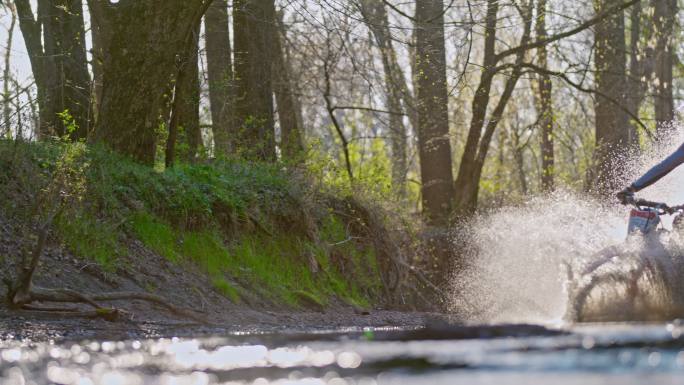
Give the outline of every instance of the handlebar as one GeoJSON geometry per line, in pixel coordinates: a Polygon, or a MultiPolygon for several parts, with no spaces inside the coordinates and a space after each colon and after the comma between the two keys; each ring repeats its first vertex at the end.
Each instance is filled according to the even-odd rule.
{"type": "Polygon", "coordinates": [[[632,199],[631,202],[626,202],[639,208],[644,207],[648,207],[657,209],[663,211],[663,213],[672,214],[680,210],[684,210],[684,205],[679,205],[671,207],[665,203],[659,202],[650,201],[643,199],[632,199]]]}

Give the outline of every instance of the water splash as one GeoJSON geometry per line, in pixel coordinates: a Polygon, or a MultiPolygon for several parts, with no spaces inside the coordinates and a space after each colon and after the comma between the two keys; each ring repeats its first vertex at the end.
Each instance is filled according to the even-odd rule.
{"type": "MultiPolygon", "coordinates": [[[[454,295],[451,304],[452,311],[473,322],[560,322],[569,314],[573,304],[567,301],[578,288],[591,282],[593,292],[584,299],[586,306],[583,318],[605,320],[646,319],[671,316],[684,309],[684,290],[680,289],[679,281],[684,279],[684,242],[679,236],[667,235],[648,242],[636,239],[625,243],[628,209],[614,203],[600,202],[587,196],[567,191],[559,191],[548,196],[534,197],[520,206],[503,208],[478,216],[455,237],[455,247],[465,248],[465,263],[453,277],[452,283],[454,295]],[[640,273],[635,279],[640,295],[636,301],[634,288],[627,278],[640,273]],[[598,253],[612,245],[619,245],[620,249],[598,253]]],[[[668,155],[684,142],[684,129],[673,129],[668,138],[637,157],[625,160],[627,172],[621,178],[627,184],[668,155]]],[[[684,203],[684,165],[638,195],[643,198],[677,204],[684,203]]],[[[672,220],[667,216],[662,219],[668,229],[672,220]]]]}

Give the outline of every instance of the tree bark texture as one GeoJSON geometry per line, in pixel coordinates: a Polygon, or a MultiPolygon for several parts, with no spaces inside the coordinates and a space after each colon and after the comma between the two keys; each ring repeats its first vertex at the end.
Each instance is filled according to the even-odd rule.
{"type": "Polygon", "coordinates": [[[94,119],[95,125],[98,118],[97,113],[101,104],[102,96],[102,69],[104,57],[103,44],[103,35],[102,26],[98,23],[98,19],[93,16],[93,10],[90,10],[90,22],[92,43],[91,52],[91,65],[93,76],[93,106],[94,119]]]}
{"type": "MultiPolygon", "coordinates": [[[[596,149],[595,156],[596,172],[594,180],[596,191],[600,193],[609,193],[617,188],[616,184],[617,171],[615,161],[628,147],[631,141],[630,134],[629,118],[627,114],[620,106],[626,106],[627,79],[626,74],[626,51],[624,17],[623,11],[614,14],[595,25],[595,55],[596,85],[597,93],[595,101],[595,121],[596,149]],[[609,100],[601,95],[609,96],[613,101],[609,100]]],[[[597,14],[605,9],[621,2],[620,0],[602,0],[597,3],[597,14]]]]}
{"type": "Polygon", "coordinates": [[[230,37],[229,19],[227,0],[214,0],[208,9],[204,19],[207,67],[214,148],[214,155],[223,156],[230,154],[232,148],[231,141],[235,135],[234,124],[234,89],[233,68],[230,37]]]}
{"type": "Polygon", "coordinates": [[[48,68],[54,67],[53,58],[45,56],[42,40],[42,20],[46,5],[45,1],[38,2],[37,12],[35,16],[29,0],[16,0],[15,5],[19,20],[19,24],[27,50],[37,88],[37,98],[39,114],[39,125],[38,136],[39,138],[47,136],[54,132],[59,123],[56,114],[57,112],[53,105],[54,97],[54,87],[48,87],[48,68]]]}
{"type": "Polygon", "coordinates": [[[92,115],[90,101],[90,81],[85,52],[85,32],[81,0],[37,0],[37,12],[35,16],[29,0],[17,0],[15,3],[21,31],[25,41],[37,89],[40,119],[39,137],[54,135],[62,136],[66,134],[63,122],[57,114],[68,110],[79,128],[69,134],[72,140],[85,138],[90,129],[90,124],[92,115]]]}
{"type": "MultiPolygon", "coordinates": [[[[68,133],[72,140],[86,138],[91,129],[92,115],[91,92],[91,82],[87,64],[85,40],[85,31],[83,15],[83,5],[81,0],[52,0],[48,9],[47,19],[43,25],[44,36],[45,54],[54,57],[56,81],[57,85],[56,106],[57,112],[68,111],[76,125],[76,132],[68,133]]],[[[57,133],[61,136],[67,134],[62,126],[57,133]]]]}
{"type": "MultiPolygon", "coordinates": [[[[194,32],[199,24],[210,0],[122,0],[114,4],[104,0],[89,0],[90,9],[101,27],[104,53],[102,73],[102,98],[96,130],[98,138],[116,151],[130,156],[141,163],[152,165],[155,160],[157,140],[170,114],[173,86],[182,71],[188,67],[182,65],[187,59],[187,48],[195,37],[194,32]]],[[[179,100],[189,96],[181,94],[182,88],[177,86],[175,96],[179,100]]]]}
{"type": "Polygon", "coordinates": [[[425,216],[428,222],[435,225],[446,225],[452,208],[453,190],[452,158],[449,133],[445,46],[443,4],[441,0],[416,0],[415,27],[416,59],[414,85],[416,92],[418,146],[420,160],[422,203],[425,216]]]}
{"type": "MultiPolygon", "coordinates": [[[[11,101],[10,88],[11,77],[10,68],[12,48],[13,37],[17,19],[16,11],[12,3],[8,4],[11,19],[6,42],[6,50],[4,59],[3,80],[3,119],[2,130],[6,130],[6,138],[12,138],[11,125],[11,111],[12,105],[11,101]]],[[[18,88],[16,92],[20,92],[18,88]]]]}
{"type": "Polygon", "coordinates": [[[193,32],[193,36],[190,40],[185,54],[178,64],[178,75],[175,81],[171,115],[169,123],[169,133],[166,144],[165,163],[166,167],[172,167],[178,155],[182,160],[189,162],[195,161],[201,141],[201,134],[199,117],[200,99],[199,64],[198,56],[199,46],[199,23],[193,32]]]}
{"type": "Polygon", "coordinates": [[[675,37],[674,30],[677,14],[677,0],[653,0],[654,14],[654,19],[653,23],[656,42],[655,53],[655,86],[654,101],[657,136],[661,137],[668,128],[674,118],[673,77],[674,55],[674,41],[675,37]]]}
{"type": "Polygon", "coordinates": [[[273,54],[273,33],[275,18],[274,0],[234,0],[234,47],[236,94],[235,105],[236,127],[236,151],[245,157],[271,161],[276,159],[275,147],[273,89],[271,77],[273,54]]]}
{"type": "Polygon", "coordinates": [[[283,24],[280,20],[276,20],[277,28],[273,28],[273,36],[272,41],[274,52],[272,74],[273,87],[276,99],[278,115],[281,133],[280,146],[282,157],[287,160],[300,160],[304,148],[302,131],[301,108],[291,77],[292,71],[284,46],[285,29],[283,24]]]}
{"type": "MultiPolygon", "coordinates": [[[[553,138],[554,132],[554,114],[552,100],[552,84],[550,75],[546,73],[538,76],[539,121],[541,141],[540,145],[541,149],[541,188],[543,192],[551,192],[554,188],[554,142],[553,138]]],[[[536,34],[536,40],[547,39],[546,24],[546,0],[538,0],[537,7],[536,34]]],[[[547,69],[548,65],[546,45],[537,48],[537,55],[538,65],[543,68],[547,69]]]]}
{"type": "MultiPolygon", "coordinates": [[[[642,43],[649,40],[643,38],[648,35],[649,28],[642,28],[642,3],[637,3],[632,8],[630,12],[630,29],[629,34],[630,38],[629,55],[628,91],[626,101],[628,110],[635,116],[639,116],[639,112],[647,89],[647,83],[650,78],[653,71],[653,49],[642,43]]],[[[635,150],[639,150],[639,134],[638,123],[632,119],[629,133],[630,143],[630,147],[635,150]]]]}

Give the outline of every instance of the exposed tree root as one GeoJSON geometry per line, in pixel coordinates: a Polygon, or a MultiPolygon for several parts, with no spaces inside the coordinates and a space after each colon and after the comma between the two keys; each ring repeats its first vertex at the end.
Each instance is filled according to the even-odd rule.
{"type": "Polygon", "coordinates": [[[160,296],[142,292],[115,292],[86,294],[67,288],[44,288],[33,285],[33,278],[45,245],[49,228],[54,219],[62,210],[58,209],[53,212],[42,226],[38,229],[37,240],[30,254],[24,253],[15,280],[8,277],[3,278],[3,282],[8,287],[6,301],[10,309],[21,309],[31,311],[50,312],[54,315],[60,316],[94,318],[100,318],[112,321],[118,320],[125,312],[115,308],[104,308],[97,301],[138,300],[149,302],[162,306],[175,315],[190,319],[198,323],[207,324],[208,321],[190,311],[175,306],[160,296]],[[90,311],[81,311],[74,309],[69,309],[49,307],[37,307],[32,304],[36,302],[83,303],[91,306],[96,310],[90,311]]]}
{"type": "Polygon", "coordinates": [[[43,307],[28,305],[24,305],[19,311],[30,314],[35,317],[43,316],[47,318],[54,319],[54,317],[67,318],[81,318],[104,319],[110,321],[117,321],[130,318],[130,314],[120,309],[109,308],[105,308],[89,311],[82,311],[77,309],[48,307],[43,307]]]}
{"type": "MultiPolygon", "coordinates": [[[[51,312],[56,315],[66,315],[71,317],[102,318],[109,320],[117,320],[124,313],[121,309],[103,307],[96,301],[139,300],[149,302],[162,306],[175,315],[190,319],[198,323],[207,324],[207,320],[189,311],[173,305],[161,297],[152,294],[140,292],[114,292],[91,294],[85,294],[66,288],[49,289],[31,285],[29,292],[22,292],[21,296],[8,294],[7,301],[10,308],[34,311],[51,312]],[[94,307],[95,311],[79,311],[75,309],[48,307],[38,307],[31,304],[36,302],[79,303],[84,303],[94,307]]],[[[12,293],[12,281],[4,280],[10,289],[8,293],[12,293]]]]}

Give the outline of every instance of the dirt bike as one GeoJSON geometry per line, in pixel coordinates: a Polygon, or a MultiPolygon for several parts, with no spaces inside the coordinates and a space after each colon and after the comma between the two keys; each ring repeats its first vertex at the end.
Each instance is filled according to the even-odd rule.
{"type": "MultiPolygon", "coordinates": [[[[627,298],[633,307],[640,295],[649,296],[648,292],[639,289],[639,283],[647,279],[653,284],[657,284],[667,301],[674,297],[671,292],[676,286],[677,270],[670,261],[677,257],[663,243],[662,235],[673,233],[684,234],[684,205],[670,206],[664,203],[631,198],[625,204],[633,206],[629,219],[627,240],[621,244],[607,247],[590,258],[589,262],[579,269],[579,274],[574,273],[571,266],[566,265],[568,276],[567,286],[568,302],[565,319],[569,321],[586,321],[585,308],[590,297],[602,287],[607,290],[611,290],[618,286],[622,285],[627,298]],[[671,231],[662,226],[661,219],[662,215],[674,215],[671,231]]],[[[674,305],[668,308],[675,309],[674,305]]]]}

